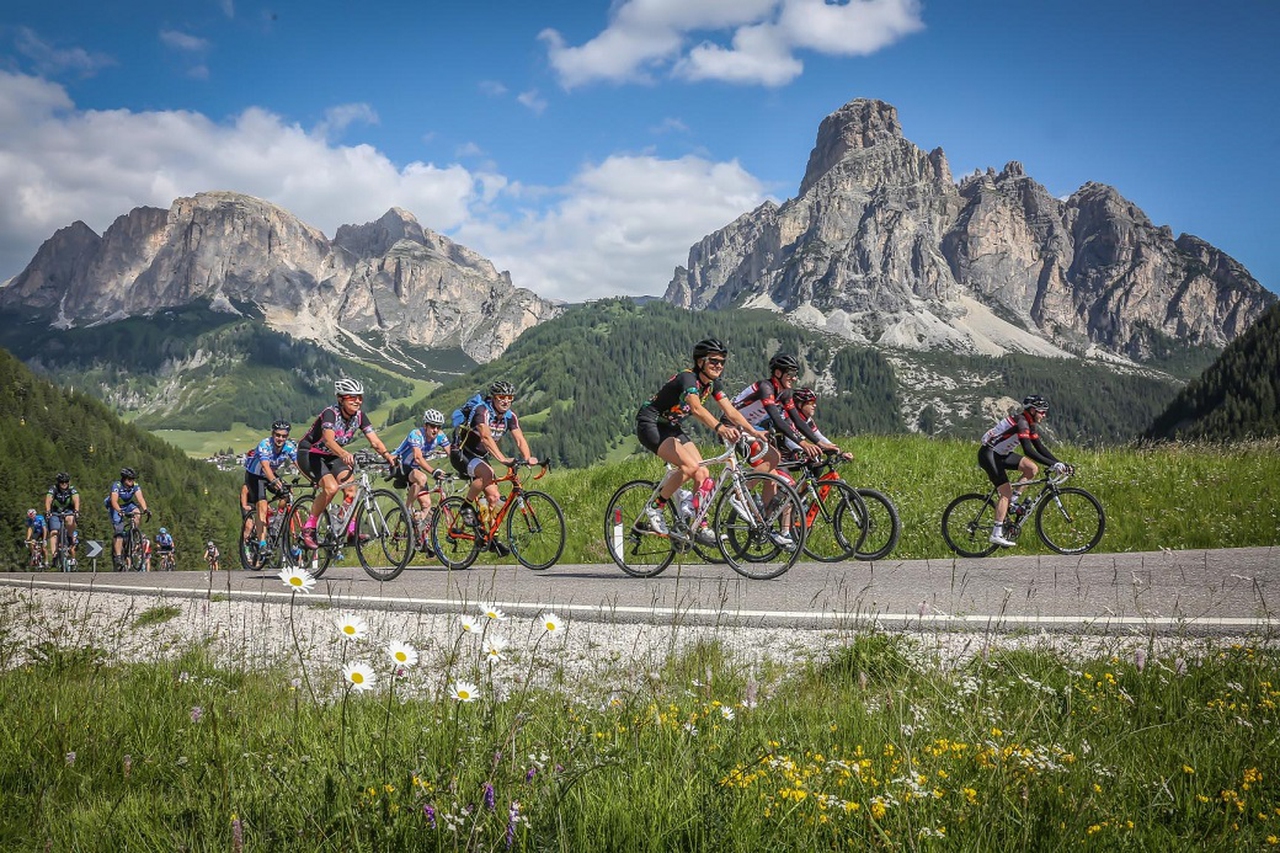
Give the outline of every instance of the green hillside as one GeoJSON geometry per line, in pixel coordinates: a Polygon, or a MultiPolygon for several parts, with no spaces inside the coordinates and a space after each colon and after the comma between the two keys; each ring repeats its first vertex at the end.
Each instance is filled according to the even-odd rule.
{"type": "Polygon", "coordinates": [[[1228,346],[1217,360],[1199,377],[1187,385],[1155,420],[1145,434],[1148,439],[1208,439],[1219,441],[1280,435],[1280,304],[1272,306],[1252,327],[1228,346]]]}
{"type": "MultiPolygon", "coordinates": [[[[240,519],[236,497],[241,476],[186,457],[180,450],[113,415],[104,404],[84,393],[64,390],[31,372],[9,352],[0,349],[0,406],[6,414],[4,431],[0,431],[0,475],[7,487],[0,492],[0,517],[9,533],[0,538],[0,568],[18,568],[22,563],[26,508],[44,509],[44,495],[58,471],[66,470],[81,494],[80,538],[110,544],[111,532],[103,502],[122,465],[135,468],[154,518],[142,526],[150,536],[162,525],[170,528],[179,547],[179,566],[202,567],[203,542],[212,537],[234,558],[234,549],[225,546],[232,541],[240,519]]],[[[109,568],[109,561],[99,560],[99,568],[109,568]]]]}

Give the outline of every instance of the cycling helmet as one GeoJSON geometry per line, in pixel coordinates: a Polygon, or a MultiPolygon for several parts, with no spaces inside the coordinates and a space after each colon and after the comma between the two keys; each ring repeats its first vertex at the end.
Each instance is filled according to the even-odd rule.
{"type": "Polygon", "coordinates": [[[427,409],[423,415],[423,424],[429,426],[443,426],[445,422],[443,414],[439,411],[434,409],[427,409]]]}
{"type": "Polygon", "coordinates": [[[210,539],[206,544],[207,549],[208,548],[213,548],[214,546],[214,542],[210,539]]]}
{"type": "Polygon", "coordinates": [[[27,518],[34,518],[37,514],[35,508],[30,508],[27,512],[27,518]]]}
{"type": "Polygon", "coordinates": [[[797,406],[805,405],[817,401],[817,394],[810,388],[802,387],[794,390],[792,394],[792,399],[797,406]]]}
{"type": "Polygon", "coordinates": [[[159,530],[159,535],[167,535],[167,528],[163,527],[162,526],[159,530]]]}
{"type": "Polygon", "coordinates": [[[357,380],[349,378],[342,378],[335,381],[335,394],[340,397],[347,396],[363,396],[364,392],[363,385],[357,380]]]}
{"type": "Polygon", "coordinates": [[[505,380],[496,380],[490,387],[489,391],[491,396],[508,395],[514,396],[516,392],[514,384],[505,380]]]}
{"type": "Polygon", "coordinates": [[[289,432],[291,429],[291,424],[289,421],[281,419],[272,423],[272,431],[280,431],[289,432]]]}
{"type": "Polygon", "coordinates": [[[800,369],[799,361],[792,355],[784,353],[778,353],[771,358],[769,365],[771,373],[775,371],[792,372],[798,373],[800,369]]]}
{"type": "Polygon", "coordinates": [[[1022,404],[1024,410],[1035,410],[1042,414],[1049,412],[1049,405],[1043,396],[1036,394],[1031,394],[1023,399],[1022,404]]]}
{"type": "Polygon", "coordinates": [[[135,470],[129,467],[121,468],[120,475],[121,480],[130,479],[138,479],[135,470]]]}
{"type": "Polygon", "coordinates": [[[693,350],[693,357],[695,361],[711,354],[715,354],[726,356],[728,353],[727,347],[717,339],[713,338],[706,338],[695,344],[693,350]]]}
{"type": "Polygon", "coordinates": [[[56,483],[60,484],[69,483],[70,479],[70,475],[66,472],[61,472],[56,475],[56,483]]]}

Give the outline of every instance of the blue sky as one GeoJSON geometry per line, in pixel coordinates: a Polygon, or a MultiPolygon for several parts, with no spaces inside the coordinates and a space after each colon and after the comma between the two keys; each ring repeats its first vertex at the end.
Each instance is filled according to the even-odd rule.
{"type": "Polygon", "coordinates": [[[530,2],[258,2],[254,0],[83,2],[7,4],[0,16],[0,281],[17,274],[52,232],[80,218],[101,233],[114,218],[141,204],[168,207],[174,198],[216,188],[244,192],[274,201],[331,236],[340,224],[370,222],[394,205],[490,258],[518,284],[560,299],[661,292],[693,243],[769,197],[780,202],[795,195],[821,118],[858,96],[879,98],[897,106],[906,137],[925,149],[943,147],[955,176],[1017,160],[1054,195],[1065,196],[1090,180],[1111,184],[1159,224],[1198,235],[1231,254],[1272,291],[1280,289],[1280,247],[1272,205],[1280,195],[1280,62],[1280,4],[1273,2],[917,2],[913,0],[645,0],[530,2]]]}

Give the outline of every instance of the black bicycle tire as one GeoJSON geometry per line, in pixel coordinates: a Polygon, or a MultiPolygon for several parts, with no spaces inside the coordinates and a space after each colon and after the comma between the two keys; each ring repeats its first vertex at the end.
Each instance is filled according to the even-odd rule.
{"type": "Polygon", "coordinates": [[[436,553],[436,557],[448,570],[464,570],[470,567],[479,556],[481,535],[477,524],[467,525],[462,511],[468,505],[463,497],[455,495],[446,498],[440,502],[438,510],[430,520],[430,535],[432,547],[436,553]],[[465,525],[470,528],[470,539],[446,538],[441,542],[441,526],[453,528],[458,525],[465,525]],[[456,555],[464,542],[470,542],[470,550],[461,559],[455,559],[451,556],[445,556],[448,552],[444,545],[451,546],[452,553],[456,555]]]}
{"type": "Polygon", "coordinates": [[[310,566],[304,566],[313,578],[320,579],[330,565],[335,554],[335,549],[330,528],[329,506],[317,518],[317,523],[313,533],[319,547],[313,550],[302,545],[302,559],[305,560],[307,552],[311,553],[310,566]]]}
{"type": "MultiPolygon", "coordinates": [[[[384,499],[395,503],[388,512],[383,515],[388,529],[365,543],[358,534],[355,547],[358,559],[366,574],[376,580],[384,582],[393,580],[401,574],[415,552],[412,533],[413,525],[407,508],[400,496],[390,490],[378,489],[370,493],[370,500],[384,499]],[[398,534],[405,537],[403,554],[385,571],[371,566],[364,550],[374,542],[382,542],[382,536],[388,532],[393,536],[398,534]],[[399,513],[398,522],[389,516],[393,513],[399,513]]],[[[363,501],[355,514],[357,534],[363,533],[365,505],[363,501]]],[[[380,544],[379,549],[384,556],[388,554],[386,546],[380,544]]]]}
{"type": "Polygon", "coordinates": [[[640,578],[655,577],[667,568],[675,558],[676,551],[674,541],[655,534],[649,535],[634,529],[635,518],[630,518],[630,511],[623,514],[619,501],[626,492],[643,492],[642,500],[646,503],[656,487],[656,483],[644,480],[634,480],[625,483],[616,490],[608,502],[604,515],[604,536],[605,548],[618,567],[630,576],[640,578]],[[643,569],[628,565],[624,560],[624,555],[618,553],[620,544],[624,552],[629,544],[634,554],[641,546],[641,542],[652,549],[656,562],[643,569]]]}
{"type": "Polygon", "coordinates": [[[257,542],[256,538],[257,530],[256,514],[246,514],[242,523],[240,542],[238,549],[240,562],[243,570],[248,571],[260,571],[262,566],[258,559],[257,542]],[[245,528],[249,530],[245,534],[245,528]]]}
{"type": "Polygon", "coordinates": [[[1106,527],[1106,518],[1105,511],[1100,501],[1087,490],[1076,487],[1061,487],[1056,489],[1056,495],[1076,495],[1082,497],[1098,511],[1098,528],[1086,546],[1075,548],[1062,548],[1044,532],[1044,515],[1051,507],[1057,509],[1053,494],[1045,494],[1036,511],[1036,531],[1042,542],[1052,550],[1061,554],[1072,555],[1086,553],[1094,548],[1104,535],[1106,527]]]}
{"type": "Polygon", "coordinates": [[[566,542],[566,528],[563,510],[549,494],[536,490],[524,490],[516,501],[523,501],[523,506],[509,501],[507,505],[505,524],[507,540],[512,553],[522,565],[533,571],[543,571],[556,564],[562,555],[566,542]],[[516,532],[517,519],[527,518],[526,513],[532,513],[540,523],[548,517],[535,506],[541,501],[547,501],[559,528],[558,542],[554,554],[550,560],[534,563],[530,561],[517,545],[516,532]]]}
{"type": "Polygon", "coordinates": [[[868,524],[865,536],[855,552],[855,559],[862,561],[873,561],[885,558],[895,549],[901,537],[901,521],[896,506],[888,496],[876,489],[860,487],[856,490],[862,498],[867,509],[868,524]],[[872,524],[875,518],[869,509],[872,503],[878,504],[886,510],[890,520],[890,534],[888,540],[873,550],[866,550],[873,537],[872,524]]]}
{"type": "Polygon", "coordinates": [[[866,534],[866,511],[861,506],[863,501],[856,488],[840,480],[813,480],[805,488],[811,487],[815,490],[823,488],[834,489],[840,496],[831,504],[829,520],[826,515],[828,507],[825,499],[819,496],[811,496],[812,500],[818,501],[820,505],[813,520],[806,522],[804,553],[811,558],[820,562],[833,563],[850,559],[856,552],[866,534]],[[813,529],[820,524],[830,524],[833,535],[842,552],[836,555],[815,553],[813,529]],[[858,508],[860,536],[851,545],[845,536],[839,522],[840,513],[845,512],[844,503],[851,503],[858,508]]]}
{"type": "Polygon", "coordinates": [[[981,548],[967,549],[960,546],[950,533],[949,520],[963,504],[974,501],[980,502],[982,506],[975,515],[971,511],[956,519],[961,526],[976,526],[985,511],[990,508],[992,515],[992,521],[994,525],[994,502],[986,495],[974,493],[966,493],[954,499],[943,512],[941,523],[941,531],[945,542],[952,550],[964,557],[979,558],[987,556],[994,552],[999,546],[984,540],[981,548]]]}
{"type": "MultiPolygon", "coordinates": [[[[790,558],[765,571],[757,571],[751,568],[773,561],[785,549],[773,544],[766,557],[751,558],[745,555],[741,544],[737,544],[732,532],[725,534],[725,530],[734,531],[741,528],[741,524],[732,520],[737,514],[729,502],[733,487],[729,484],[720,492],[715,505],[715,530],[718,537],[721,554],[732,569],[739,574],[753,580],[767,580],[774,579],[784,574],[796,563],[803,551],[805,528],[803,521],[803,504],[793,488],[777,475],[753,471],[741,475],[746,484],[761,483],[765,480],[773,481],[777,489],[775,500],[780,499],[792,504],[792,522],[790,532],[796,545],[787,553],[790,558]]],[[[751,532],[748,539],[757,539],[759,534],[756,530],[751,532]]],[[[776,519],[781,516],[776,509],[772,514],[776,519]]],[[[748,491],[754,493],[749,484],[748,491]]]]}

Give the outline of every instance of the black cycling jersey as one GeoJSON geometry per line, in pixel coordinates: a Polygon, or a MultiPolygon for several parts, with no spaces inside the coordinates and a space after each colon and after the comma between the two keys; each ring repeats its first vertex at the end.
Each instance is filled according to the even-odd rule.
{"type": "Polygon", "coordinates": [[[691,395],[697,395],[704,406],[709,398],[713,398],[718,402],[726,398],[718,379],[705,384],[693,369],[686,369],[670,378],[652,397],[641,406],[637,414],[637,419],[655,421],[661,419],[674,426],[678,426],[692,413],[687,398],[691,395]]]}
{"type": "Polygon", "coordinates": [[[373,425],[363,410],[358,410],[355,416],[349,419],[343,417],[339,406],[329,406],[322,411],[302,438],[299,444],[308,448],[312,454],[323,455],[336,455],[336,451],[326,445],[323,434],[325,428],[333,430],[336,445],[343,446],[351,442],[361,434],[367,434],[374,431],[373,425]]]}
{"type": "Polygon", "coordinates": [[[733,400],[734,407],[757,429],[764,429],[771,426],[778,435],[798,445],[805,439],[816,443],[818,439],[808,427],[794,403],[792,390],[783,388],[771,377],[746,386],[733,400]]]}
{"type": "Polygon", "coordinates": [[[48,490],[47,494],[51,498],[50,511],[64,513],[74,511],[74,497],[78,495],[78,491],[73,485],[64,490],[60,489],[55,485],[48,490]]]}

